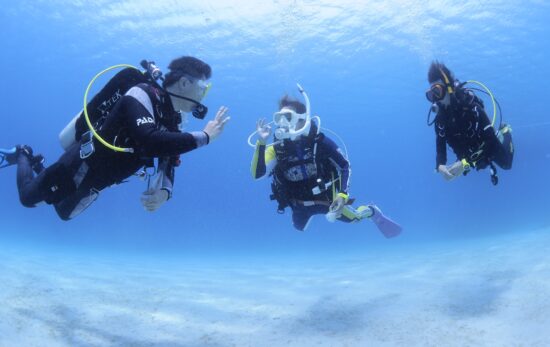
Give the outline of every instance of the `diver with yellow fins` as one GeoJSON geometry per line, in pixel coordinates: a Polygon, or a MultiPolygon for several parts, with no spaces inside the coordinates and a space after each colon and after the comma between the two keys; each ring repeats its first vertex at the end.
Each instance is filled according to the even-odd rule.
{"type": "Polygon", "coordinates": [[[181,127],[188,112],[203,120],[208,110],[201,102],[210,87],[211,68],[208,64],[194,57],[185,56],[172,61],[169,66],[170,71],[163,77],[161,71],[152,62],[142,61],[143,72],[136,68],[125,65],[118,65],[102,71],[89,84],[84,99],[84,108],[60,134],[60,139],[65,151],[56,163],[44,169],[42,156],[35,156],[30,146],[17,146],[9,150],[0,150],[0,168],[17,164],[17,184],[21,203],[26,207],[32,207],[43,201],[54,206],[59,217],[64,220],[72,219],[96,200],[100,191],[112,185],[120,183],[137,172],[149,178],[148,186],[141,199],[146,210],[154,211],[170,198],[174,181],[174,168],[180,164],[179,155],[209,144],[221,134],[228,120],[227,107],[221,106],[214,119],[208,122],[203,131],[182,132],[181,127]],[[126,67],[113,77],[91,101],[87,103],[87,95],[95,79],[105,72],[119,67],[126,67]],[[156,175],[154,182],[150,182],[152,170],[156,175]],[[156,81],[162,79],[162,87],[156,81]]]}
{"type": "Polygon", "coordinates": [[[506,170],[511,169],[514,155],[514,148],[512,140],[512,130],[510,126],[502,123],[502,113],[499,104],[490,90],[482,83],[475,81],[459,82],[445,65],[437,61],[433,61],[429,69],[428,76],[430,87],[425,96],[432,104],[428,117],[428,126],[434,125],[436,140],[436,170],[448,181],[461,175],[465,175],[473,169],[480,170],[489,167],[491,172],[491,181],[494,185],[498,185],[498,177],[495,164],[506,170]],[[489,120],[483,102],[473,91],[482,92],[490,96],[493,106],[493,119],[489,120]],[[452,148],[457,157],[457,161],[447,166],[447,145],[452,148]],[[495,129],[497,114],[497,105],[500,112],[500,125],[495,129]],[[484,89],[466,87],[466,84],[477,84],[484,89]],[[435,119],[430,121],[431,112],[436,113],[435,119]]]}
{"type": "Polygon", "coordinates": [[[354,201],[349,195],[350,164],[345,153],[322,131],[321,122],[320,117],[311,117],[309,99],[303,88],[298,84],[298,88],[304,99],[306,104],[286,96],[279,101],[279,111],[274,113],[272,122],[268,123],[263,119],[258,121],[256,131],[249,136],[248,144],[255,148],[251,165],[251,173],[254,180],[268,175],[273,177],[271,199],[277,201],[278,205],[277,211],[282,214],[287,206],[291,208],[293,225],[297,230],[304,231],[313,215],[324,214],[330,222],[337,220],[348,223],[360,221],[369,217],[387,238],[400,235],[401,226],[386,217],[376,205],[363,205],[356,208],[351,207],[354,201]],[[273,131],[274,143],[266,144],[273,131]],[[250,141],[256,134],[258,138],[255,145],[250,141]]]}

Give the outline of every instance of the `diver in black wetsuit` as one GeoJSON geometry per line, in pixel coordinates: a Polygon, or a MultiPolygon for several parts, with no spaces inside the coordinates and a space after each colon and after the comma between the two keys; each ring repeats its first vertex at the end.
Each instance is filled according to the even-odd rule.
{"type": "Polygon", "coordinates": [[[503,169],[507,170],[511,169],[514,155],[514,149],[512,141],[512,128],[508,125],[502,124],[496,132],[486,113],[482,100],[475,95],[473,90],[467,88],[456,80],[451,72],[444,64],[434,61],[429,68],[428,80],[431,85],[426,94],[427,99],[432,102],[437,114],[433,123],[436,136],[436,170],[447,180],[451,180],[461,175],[465,175],[473,168],[479,170],[490,167],[492,184],[498,184],[498,178],[494,162],[503,169]],[[457,161],[447,167],[447,144],[452,148],[457,157],[457,161]]]}
{"type": "Polygon", "coordinates": [[[34,156],[30,146],[18,146],[12,150],[1,153],[8,165],[17,164],[17,184],[21,203],[27,207],[33,207],[38,203],[43,201],[54,206],[61,219],[66,220],[73,218],[90,205],[97,197],[99,192],[105,188],[121,182],[149,163],[155,158],[159,159],[157,183],[142,195],[142,203],[147,210],[154,211],[170,198],[174,176],[174,167],[179,164],[179,155],[193,150],[208,144],[221,134],[225,124],[230,118],[226,116],[227,108],[222,106],[213,120],[208,122],[203,131],[193,132],[181,132],[178,128],[182,116],[179,112],[192,112],[197,117],[202,119],[206,114],[206,107],[200,103],[209,87],[206,82],[211,76],[211,67],[195,57],[182,57],[171,62],[162,88],[157,84],[140,83],[129,89],[116,103],[97,130],[98,134],[109,143],[133,148],[134,153],[120,153],[106,147],[93,138],[94,153],[83,153],[82,140],[72,143],[57,162],[45,169],[42,164],[43,160],[42,156],[34,156]]]}

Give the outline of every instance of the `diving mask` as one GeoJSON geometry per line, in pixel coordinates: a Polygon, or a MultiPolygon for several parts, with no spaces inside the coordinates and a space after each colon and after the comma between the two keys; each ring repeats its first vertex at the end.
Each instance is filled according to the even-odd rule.
{"type": "MultiPolygon", "coordinates": [[[[212,83],[208,82],[202,79],[196,79],[190,76],[186,76],[189,80],[196,84],[199,91],[200,99],[201,100],[205,98],[212,86],[212,83]]],[[[196,118],[200,119],[204,119],[208,111],[207,106],[193,99],[188,99],[196,105],[192,110],[192,115],[196,118]]]]}
{"type": "Polygon", "coordinates": [[[207,95],[212,86],[212,83],[200,78],[194,77],[188,74],[184,73],[182,73],[179,78],[184,77],[188,80],[193,84],[195,84],[198,90],[198,95],[200,95],[201,101],[207,95]]]}
{"type": "Polygon", "coordinates": [[[204,80],[201,79],[196,81],[197,86],[201,92],[202,96],[202,98],[206,97],[206,96],[211,88],[212,87],[212,83],[211,82],[207,82],[204,80]]]}
{"type": "Polygon", "coordinates": [[[430,86],[430,87],[431,88],[426,91],[426,97],[430,102],[435,103],[441,100],[445,97],[446,93],[446,88],[444,87],[446,86],[441,83],[435,83],[430,86]]]}
{"type": "Polygon", "coordinates": [[[208,111],[208,107],[200,102],[208,93],[212,86],[212,83],[208,82],[204,79],[196,78],[187,74],[181,74],[180,78],[183,77],[187,78],[188,80],[196,86],[198,93],[196,94],[199,100],[168,92],[168,94],[174,97],[189,101],[194,104],[191,112],[194,117],[200,119],[204,119],[208,111]]]}
{"type": "Polygon", "coordinates": [[[284,107],[279,111],[274,113],[273,117],[273,121],[276,127],[275,133],[275,137],[279,140],[289,139],[294,140],[298,137],[309,132],[311,125],[310,117],[308,113],[300,114],[290,108],[284,107]]]}

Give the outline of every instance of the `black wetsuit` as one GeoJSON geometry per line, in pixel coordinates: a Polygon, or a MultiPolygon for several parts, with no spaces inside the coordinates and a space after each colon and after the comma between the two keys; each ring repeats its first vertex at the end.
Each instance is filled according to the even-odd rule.
{"type": "Polygon", "coordinates": [[[493,162],[504,169],[511,169],[514,153],[511,132],[503,133],[502,142],[498,138],[484,109],[483,102],[469,89],[457,89],[452,99],[451,105],[446,107],[441,106],[435,119],[436,147],[437,152],[436,161],[436,168],[447,163],[447,144],[451,147],[459,160],[464,159],[477,170],[485,168],[493,162]]]}
{"type": "Polygon", "coordinates": [[[169,98],[163,91],[147,84],[141,84],[130,89],[117,103],[97,131],[107,142],[120,147],[129,147],[134,149],[134,153],[126,153],[116,152],[104,146],[94,139],[95,153],[82,160],[80,154],[81,144],[77,142],[70,146],[58,161],[34,177],[30,159],[24,155],[19,155],[18,162],[17,181],[21,203],[29,208],[42,201],[53,204],[59,216],[64,220],[73,218],[92,203],[100,191],[109,186],[122,182],[141,168],[150,164],[153,158],[159,158],[159,169],[164,177],[163,187],[170,193],[174,178],[174,169],[178,155],[195,149],[208,143],[208,136],[205,132],[180,133],[172,120],[176,114],[169,98]]]}

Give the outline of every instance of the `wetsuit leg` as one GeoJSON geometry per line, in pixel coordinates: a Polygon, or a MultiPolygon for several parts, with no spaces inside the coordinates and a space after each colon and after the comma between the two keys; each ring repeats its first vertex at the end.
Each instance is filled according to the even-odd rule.
{"type": "Polygon", "coordinates": [[[62,220],[67,221],[73,218],[83,210],[89,206],[89,205],[83,207],[82,210],[76,211],[79,206],[82,200],[90,195],[89,189],[79,189],[74,193],[54,205],[57,214],[62,220]]]}
{"type": "Polygon", "coordinates": [[[340,217],[337,219],[340,221],[347,223],[355,222],[360,220],[359,214],[350,206],[345,206],[340,217]]]}
{"type": "MultiPolygon", "coordinates": [[[[61,209],[56,206],[58,213],[62,219],[68,218],[71,214],[78,202],[71,199],[77,192],[76,185],[74,181],[75,172],[81,163],[79,156],[79,147],[74,145],[74,149],[70,149],[61,156],[58,161],[42,171],[35,177],[33,171],[32,160],[26,155],[18,155],[17,184],[21,203],[27,207],[33,207],[38,203],[44,201],[49,204],[62,205],[61,209]],[[62,202],[67,198],[68,202],[62,202]]],[[[89,194],[89,190],[85,192],[89,194]]]]}
{"type": "Polygon", "coordinates": [[[301,206],[292,208],[292,216],[293,224],[296,229],[300,231],[304,231],[306,229],[309,222],[312,216],[319,214],[326,214],[329,210],[329,206],[319,205],[305,207],[301,206]]]}
{"type": "Polygon", "coordinates": [[[41,187],[45,174],[44,169],[36,178],[34,175],[31,159],[26,155],[19,155],[17,163],[17,184],[20,201],[24,207],[35,207],[36,204],[46,199],[41,187]]]}
{"type": "Polygon", "coordinates": [[[296,229],[300,231],[304,231],[310,219],[313,215],[304,210],[298,209],[293,209],[292,216],[293,225],[296,229]]]}
{"type": "Polygon", "coordinates": [[[368,206],[364,205],[360,206],[356,209],[349,205],[344,207],[342,214],[337,220],[347,223],[357,222],[365,218],[370,218],[373,214],[373,210],[368,206]]]}
{"type": "Polygon", "coordinates": [[[503,140],[497,148],[496,154],[493,159],[496,164],[503,169],[507,170],[511,169],[514,155],[514,148],[512,140],[512,135],[509,131],[501,136],[503,140]]]}

